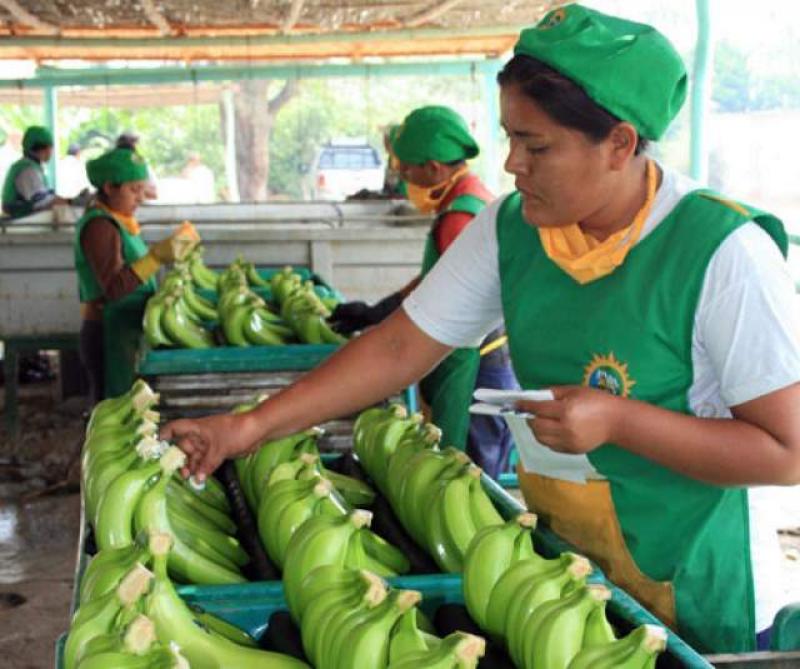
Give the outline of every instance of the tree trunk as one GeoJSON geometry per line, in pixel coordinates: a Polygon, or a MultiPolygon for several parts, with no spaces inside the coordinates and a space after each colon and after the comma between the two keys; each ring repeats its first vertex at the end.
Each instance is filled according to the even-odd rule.
{"type": "Polygon", "coordinates": [[[268,93],[271,81],[259,79],[248,79],[238,82],[234,102],[237,169],[237,178],[241,200],[245,202],[267,201],[268,197],[269,153],[269,139],[275,115],[297,91],[297,80],[288,80],[281,90],[273,99],[268,101],[268,93]]]}

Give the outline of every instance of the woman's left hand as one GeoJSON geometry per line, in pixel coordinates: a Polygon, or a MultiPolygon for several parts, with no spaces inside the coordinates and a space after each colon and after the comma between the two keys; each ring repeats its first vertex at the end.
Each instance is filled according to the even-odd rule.
{"type": "Polygon", "coordinates": [[[517,403],[518,409],[535,414],[528,422],[537,440],[555,451],[574,454],[589,453],[605,443],[612,442],[623,399],[601,390],[579,386],[556,386],[551,388],[554,395],[554,400],[538,401],[521,401],[517,403]]]}

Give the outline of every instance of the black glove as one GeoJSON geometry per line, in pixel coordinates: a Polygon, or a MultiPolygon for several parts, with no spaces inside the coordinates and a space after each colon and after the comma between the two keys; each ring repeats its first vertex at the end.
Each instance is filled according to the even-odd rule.
{"type": "Polygon", "coordinates": [[[341,334],[348,335],[358,330],[362,330],[370,326],[378,324],[396,310],[402,302],[403,296],[398,292],[387,297],[370,307],[364,302],[358,301],[339,304],[334,310],[328,320],[334,330],[341,334]]]}

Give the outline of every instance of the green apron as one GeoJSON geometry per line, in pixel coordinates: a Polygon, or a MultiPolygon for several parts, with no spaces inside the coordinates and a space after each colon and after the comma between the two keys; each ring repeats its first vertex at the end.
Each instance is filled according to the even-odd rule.
{"type": "Polygon", "coordinates": [[[22,198],[16,187],[16,180],[20,173],[28,169],[32,168],[38,171],[41,175],[42,180],[46,185],[47,181],[43,167],[39,162],[26,156],[12,164],[7,173],[3,184],[2,197],[2,208],[10,215],[16,218],[26,216],[33,213],[33,203],[22,198]]]}
{"type": "MultiPolygon", "coordinates": [[[[128,391],[135,378],[135,363],[142,333],[142,319],[146,302],[154,293],[157,285],[155,277],[151,277],[133,292],[119,299],[104,302],[103,314],[104,364],[105,371],[104,384],[106,397],[116,397],[128,391]]],[[[84,255],[80,240],[82,230],[92,219],[101,218],[115,223],[120,235],[123,261],[128,265],[147,254],[148,247],[140,235],[131,235],[109,212],[95,207],[87,211],[76,225],[76,234],[74,244],[75,264],[78,277],[80,302],[90,302],[102,297],[102,291],[84,255]]]]}
{"type": "MultiPolygon", "coordinates": [[[[453,446],[461,450],[466,449],[470,420],[469,407],[471,403],[480,361],[479,350],[474,348],[460,348],[453,351],[441,363],[419,382],[420,391],[424,400],[431,408],[432,420],[442,431],[442,445],[453,446]]],[[[435,231],[441,217],[450,212],[462,212],[477,215],[487,203],[476,195],[464,194],[455,198],[445,210],[438,217],[427,237],[420,275],[425,276],[440,258],[435,239],[435,231]]]]}
{"type": "MultiPolygon", "coordinates": [[[[522,388],[531,389],[563,384],[584,384],[685,414],[690,413],[688,393],[693,380],[692,341],[695,313],[708,264],[723,239],[751,219],[763,227],[786,254],[787,238],[780,221],[771,216],[722,199],[711,193],[698,191],[687,195],[658,227],[631,250],[624,264],[607,276],[587,284],[579,284],[544,255],[537,231],[523,220],[518,192],[508,197],[499,210],[497,225],[502,302],[513,365],[522,388]]],[[[587,455],[600,480],[566,481],[545,471],[526,471],[520,467],[521,487],[530,508],[540,513],[552,528],[600,563],[611,579],[628,590],[693,645],[704,652],[747,652],[755,649],[755,609],[749,533],[748,490],[741,488],[724,488],[696,481],[609,443],[587,455]]]]}

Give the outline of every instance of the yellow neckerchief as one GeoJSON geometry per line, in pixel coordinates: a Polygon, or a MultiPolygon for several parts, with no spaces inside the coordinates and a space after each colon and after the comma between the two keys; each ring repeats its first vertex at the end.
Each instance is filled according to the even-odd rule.
{"type": "Polygon", "coordinates": [[[431,187],[423,187],[415,185],[410,182],[406,182],[407,192],[407,197],[421,213],[430,213],[435,212],[454,186],[469,170],[468,166],[464,165],[443,182],[431,187]],[[431,194],[438,191],[442,191],[436,197],[431,194]]]}
{"type": "Polygon", "coordinates": [[[115,220],[121,224],[130,235],[139,235],[141,229],[137,220],[134,216],[122,214],[99,201],[95,204],[100,208],[106,211],[113,216],[115,220]]]}
{"type": "Polygon", "coordinates": [[[638,240],[655,198],[657,182],[657,172],[654,162],[648,159],[646,169],[647,193],[645,202],[630,225],[616,232],[601,242],[582,230],[578,224],[558,227],[538,228],[541,243],[547,256],[574,279],[581,284],[586,284],[610,274],[623,263],[628,253],[638,240]]]}

